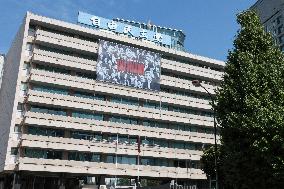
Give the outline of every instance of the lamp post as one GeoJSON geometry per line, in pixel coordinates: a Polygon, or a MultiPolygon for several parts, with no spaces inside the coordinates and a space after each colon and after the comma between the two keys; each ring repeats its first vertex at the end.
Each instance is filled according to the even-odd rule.
{"type": "MultiPolygon", "coordinates": [[[[216,120],[215,115],[215,110],[213,107],[213,112],[214,128],[214,152],[215,150],[214,157],[215,174],[215,189],[218,189],[218,177],[217,160],[217,138],[216,140],[217,134],[216,120]]],[[[202,87],[207,93],[210,97],[212,102],[212,105],[214,105],[214,99],[213,97],[209,92],[201,83],[199,80],[193,80],[192,83],[195,87],[202,87]]]]}

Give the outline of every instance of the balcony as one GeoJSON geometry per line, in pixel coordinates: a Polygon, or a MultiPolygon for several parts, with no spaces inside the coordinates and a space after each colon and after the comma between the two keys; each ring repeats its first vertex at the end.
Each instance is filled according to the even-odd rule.
{"type": "Polygon", "coordinates": [[[84,89],[88,91],[98,91],[102,93],[111,94],[118,94],[121,96],[130,97],[140,99],[148,100],[165,103],[191,107],[209,110],[211,109],[211,105],[210,105],[208,100],[204,100],[196,98],[178,95],[168,93],[164,92],[158,92],[160,93],[144,90],[112,84],[84,78],[68,75],[56,73],[49,72],[41,70],[32,69],[31,72],[30,80],[36,83],[48,83],[52,85],[66,86],[77,89],[84,89]]]}
{"type": "Polygon", "coordinates": [[[53,64],[66,67],[73,67],[73,68],[81,70],[96,71],[96,61],[86,59],[68,55],[47,51],[39,49],[34,49],[32,59],[33,62],[37,62],[49,64],[53,64]]]}
{"type": "Polygon", "coordinates": [[[69,36],[64,36],[66,35],[51,32],[38,29],[36,32],[35,37],[35,42],[38,44],[44,44],[53,47],[53,46],[62,48],[63,50],[66,49],[72,49],[77,51],[80,52],[97,53],[98,47],[98,43],[85,40],[69,36]]]}
{"type": "Polygon", "coordinates": [[[165,69],[170,70],[174,72],[178,72],[183,73],[190,75],[196,76],[200,78],[205,78],[214,80],[218,81],[222,80],[223,73],[218,71],[213,70],[206,68],[196,66],[183,63],[171,60],[163,59],[161,61],[161,67],[165,69]]]}
{"type": "MultiPolygon", "coordinates": [[[[160,84],[166,86],[173,88],[179,88],[187,90],[189,90],[201,93],[207,94],[205,90],[203,88],[199,87],[195,87],[192,83],[192,81],[177,78],[164,75],[161,75],[160,80],[160,84]]],[[[211,85],[206,84],[202,84],[211,94],[215,94],[215,92],[214,90],[218,87],[215,87],[211,85]]]]}
{"type": "Polygon", "coordinates": [[[134,165],[120,164],[106,163],[88,162],[84,162],[68,160],[59,160],[43,159],[29,158],[23,157],[25,158],[19,158],[18,165],[18,171],[31,171],[48,172],[75,173],[79,174],[102,175],[125,176],[133,176],[163,178],[186,179],[206,179],[206,176],[203,171],[199,169],[187,168],[164,167],[154,166],[134,165]]]}
{"type": "MultiPolygon", "coordinates": [[[[56,137],[40,136],[23,134],[21,138],[22,140],[21,146],[26,147],[46,149],[64,150],[71,151],[91,152],[98,153],[109,154],[128,155],[137,156],[138,154],[138,144],[132,144],[120,143],[116,144],[116,142],[102,141],[92,141],[75,139],[69,138],[56,137]]],[[[172,159],[191,160],[200,160],[200,155],[202,155],[202,151],[189,150],[170,148],[161,147],[148,145],[142,145],[141,143],[140,149],[141,151],[139,155],[143,157],[152,157],[172,159]]]]}
{"type": "Polygon", "coordinates": [[[21,124],[36,125],[48,127],[55,127],[61,129],[68,129],[84,131],[100,132],[107,133],[126,135],[157,138],[162,139],[173,140],[177,139],[181,141],[192,142],[199,142],[203,143],[214,144],[214,134],[204,134],[195,132],[191,132],[176,130],[161,128],[156,128],[139,125],[133,125],[129,124],[95,120],[78,118],[65,116],[61,116],[49,114],[32,112],[26,112],[22,118],[19,117],[16,121],[16,124],[20,125],[21,124]]]}
{"type": "Polygon", "coordinates": [[[194,125],[206,126],[213,127],[213,118],[204,116],[168,111],[151,108],[144,107],[117,103],[106,101],[97,100],[78,97],[67,95],[56,94],[44,92],[30,90],[28,93],[27,101],[32,104],[37,104],[58,106],[60,107],[81,110],[101,112],[104,113],[118,115],[130,116],[138,118],[153,120],[158,120],[189,124],[194,125]]]}

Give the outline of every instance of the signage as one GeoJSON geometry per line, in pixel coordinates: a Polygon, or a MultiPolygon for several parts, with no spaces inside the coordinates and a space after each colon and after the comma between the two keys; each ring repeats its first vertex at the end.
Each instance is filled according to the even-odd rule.
{"type": "Polygon", "coordinates": [[[97,80],[133,87],[146,89],[160,91],[160,64],[161,58],[160,54],[149,51],[110,42],[108,41],[100,40],[99,45],[97,65],[97,80]]]}
{"type": "Polygon", "coordinates": [[[115,33],[125,34],[126,35],[143,39],[157,43],[165,45],[171,46],[171,36],[160,33],[150,30],[148,30],[137,27],[127,24],[108,19],[88,14],[83,12],[79,12],[78,17],[78,23],[79,23],[97,28],[111,31],[115,33]]]}

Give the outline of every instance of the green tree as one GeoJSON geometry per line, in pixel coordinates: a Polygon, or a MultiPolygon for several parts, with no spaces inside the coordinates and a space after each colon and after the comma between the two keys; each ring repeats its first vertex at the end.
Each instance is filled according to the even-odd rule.
{"type": "Polygon", "coordinates": [[[222,174],[225,185],[232,189],[277,189],[284,188],[284,58],[282,53],[279,48],[275,43],[270,34],[265,32],[256,13],[252,11],[245,11],[237,16],[237,21],[241,26],[234,43],[234,47],[229,53],[225,70],[224,78],[216,94],[216,103],[214,107],[216,111],[216,116],[220,127],[221,143],[220,147],[221,155],[218,171],[222,172],[222,174]]]}
{"type": "Polygon", "coordinates": [[[211,147],[205,150],[204,151],[203,155],[202,156],[200,161],[201,161],[203,171],[207,174],[206,175],[213,179],[215,178],[215,151],[214,146],[211,146],[211,147]]]}
{"type": "MultiPolygon", "coordinates": [[[[202,165],[202,169],[206,174],[212,181],[216,179],[215,159],[215,150],[214,146],[212,146],[209,148],[204,150],[203,155],[202,155],[200,160],[202,165]]],[[[222,154],[220,151],[220,146],[218,146],[217,149],[217,161],[218,175],[218,179],[219,189],[231,189],[231,187],[230,186],[226,186],[225,184],[223,172],[220,168],[222,168],[223,164],[222,166],[222,154]]],[[[212,187],[215,187],[215,182],[212,182],[212,187]]]]}

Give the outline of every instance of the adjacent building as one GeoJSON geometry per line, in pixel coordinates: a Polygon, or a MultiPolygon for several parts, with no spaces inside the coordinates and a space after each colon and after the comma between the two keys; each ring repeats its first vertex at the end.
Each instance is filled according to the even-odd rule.
{"type": "Polygon", "coordinates": [[[284,0],[258,0],[251,8],[251,9],[255,10],[259,13],[260,19],[264,26],[266,31],[271,32],[276,42],[280,47],[283,52],[284,50],[284,4],[284,0]]]}
{"type": "Polygon", "coordinates": [[[0,94],[0,187],[8,189],[14,186],[20,188],[59,188],[74,189],[82,186],[86,188],[122,188],[128,186],[152,186],[173,183],[189,189],[202,189],[209,188],[209,182],[200,165],[200,157],[204,148],[214,144],[213,114],[210,104],[210,97],[203,88],[192,85],[192,80],[201,80],[202,84],[212,95],[221,80],[225,63],[217,60],[192,54],[184,51],[183,45],[185,36],[182,31],[168,28],[118,19],[110,20],[80,12],[78,16],[78,24],[69,23],[28,12],[7,54],[4,77],[0,94]]]}

